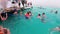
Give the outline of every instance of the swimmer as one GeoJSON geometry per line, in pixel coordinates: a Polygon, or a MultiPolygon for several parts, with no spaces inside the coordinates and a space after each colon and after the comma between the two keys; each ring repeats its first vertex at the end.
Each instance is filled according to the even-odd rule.
{"type": "Polygon", "coordinates": [[[54,13],[57,14],[59,12],[57,11],[54,13]]]}
{"type": "Polygon", "coordinates": [[[7,18],[8,17],[6,12],[2,12],[0,15],[2,21],[5,21],[7,18]]]}
{"type": "Polygon", "coordinates": [[[41,19],[41,14],[37,14],[39,15],[36,17],[41,19]]]}
{"type": "Polygon", "coordinates": [[[42,16],[45,17],[45,13],[42,13],[42,16]]]}
{"type": "Polygon", "coordinates": [[[55,30],[60,31],[60,27],[57,27],[52,30],[55,30]]]}
{"type": "Polygon", "coordinates": [[[29,10],[29,15],[32,16],[31,10],[30,12],[29,10]]]}
{"type": "Polygon", "coordinates": [[[45,13],[42,13],[41,21],[44,22],[45,22],[45,16],[46,18],[45,13]]]}
{"type": "Polygon", "coordinates": [[[28,11],[25,15],[26,19],[29,19],[30,17],[29,13],[28,11]]]}
{"type": "Polygon", "coordinates": [[[50,29],[51,30],[50,34],[51,34],[56,31],[60,32],[60,26],[50,29]]]}
{"type": "Polygon", "coordinates": [[[60,31],[60,26],[56,27],[51,29],[53,31],[60,31]]]}

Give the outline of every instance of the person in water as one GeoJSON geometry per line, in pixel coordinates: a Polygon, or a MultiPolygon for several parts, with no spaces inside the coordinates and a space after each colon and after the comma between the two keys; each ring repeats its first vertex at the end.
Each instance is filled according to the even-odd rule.
{"type": "Polygon", "coordinates": [[[25,15],[26,19],[29,19],[30,17],[29,13],[28,11],[25,15]]]}
{"type": "Polygon", "coordinates": [[[1,25],[0,27],[0,34],[10,34],[10,33],[9,29],[5,28],[4,29],[1,25]]]}
{"type": "Polygon", "coordinates": [[[8,16],[6,12],[3,12],[5,11],[7,10],[5,10],[2,12],[0,13],[0,17],[2,21],[5,21],[6,20],[8,16]]]}
{"type": "Polygon", "coordinates": [[[29,10],[29,15],[32,16],[31,10],[30,12],[29,10]]]}
{"type": "Polygon", "coordinates": [[[39,15],[36,17],[41,19],[41,14],[37,14],[39,15]]]}
{"type": "Polygon", "coordinates": [[[60,26],[58,26],[56,27],[48,30],[52,31],[49,33],[52,33],[56,31],[60,32],[60,26]]]}
{"type": "Polygon", "coordinates": [[[51,34],[56,31],[59,32],[60,32],[60,26],[58,26],[56,27],[48,30],[52,31],[49,33],[51,34]]]}
{"type": "Polygon", "coordinates": [[[55,14],[59,13],[57,12],[59,11],[55,11],[55,14]]]}
{"type": "Polygon", "coordinates": [[[42,13],[41,21],[44,22],[45,22],[45,16],[46,18],[45,13],[42,13]]]}
{"type": "Polygon", "coordinates": [[[60,31],[60,26],[57,27],[52,29],[52,30],[59,31],[60,31]]]}

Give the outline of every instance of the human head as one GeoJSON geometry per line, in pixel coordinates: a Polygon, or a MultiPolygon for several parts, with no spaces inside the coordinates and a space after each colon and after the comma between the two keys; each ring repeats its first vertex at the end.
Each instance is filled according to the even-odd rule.
{"type": "Polygon", "coordinates": [[[29,14],[29,12],[26,13],[29,14]]]}
{"type": "Polygon", "coordinates": [[[57,14],[57,11],[56,12],[57,14]]]}
{"type": "Polygon", "coordinates": [[[31,11],[28,12],[31,13],[31,11]]]}
{"type": "Polygon", "coordinates": [[[42,13],[42,15],[45,15],[45,13],[42,13]]]}
{"type": "Polygon", "coordinates": [[[38,16],[41,16],[39,13],[38,16]]]}

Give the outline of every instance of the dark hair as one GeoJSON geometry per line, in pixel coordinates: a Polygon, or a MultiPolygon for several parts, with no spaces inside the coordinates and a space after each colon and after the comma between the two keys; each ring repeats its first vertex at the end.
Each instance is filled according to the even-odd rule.
{"type": "Polygon", "coordinates": [[[13,0],[12,4],[16,3],[14,2],[13,0]]]}
{"type": "Polygon", "coordinates": [[[2,18],[3,17],[6,17],[6,11],[5,13],[1,13],[2,18]]]}
{"type": "Polygon", "coordinates": [[[26,13],[29,14],[29,12],[26,13]]]}
{"type": "Polygon", "coordinates": [[[41,16],[41,14],[38,14],[38,16],[41,16]]]}
{"type": "Polygon", "coordinates": [[[32,5],[31,1],[30,3],[27,4],[30,5],[28,4],[32,5]]]}
{"type": "Polygon", "coordinates": [[[42,15],[45,15],[45,13],[42,13],[42,15]]]}
{"type": "Polygon", "coordinates": [[[56,13],[58,12],[57,10],[56,13]]]}
{"type": "Polygon", "coordinates": [[[31,13],[31,11],[28,12],[31,13]]]}

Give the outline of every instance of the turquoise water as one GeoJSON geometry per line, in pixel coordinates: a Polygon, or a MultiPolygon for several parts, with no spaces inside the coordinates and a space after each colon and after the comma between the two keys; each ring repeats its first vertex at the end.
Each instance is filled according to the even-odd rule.
{"type": "MultiPolygon", "coordinates": [[[[53,28],[60,25],[60,8],[47,8],[41,9],[38,7],[33,7],[33,8],[22,11],[23,13],[23,15],[17,14],[19,15],[10,16],[6,21],[0,22],[1,25],[6,28],[10,29],[11,34],[50,34],[51,31],[49,29],[53,28]],[[44,11],[46,15],[46,17],[45,21],[47,21],[45,23],[41,22],[41,20],[37,18],[37,16],[40,12],[41,15],[44,11]],[[30,19],[25,19],[24,15],[27,11],[31,11],[33,15],[33,17],[32,15],[30,19]],[[54,11],[52,13],[51,10],[58,10],[58,14],[55,14],[54,11]]],[[[53,34],[60,34],[60,32],[53,32],[53,34]]]]}

